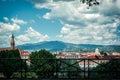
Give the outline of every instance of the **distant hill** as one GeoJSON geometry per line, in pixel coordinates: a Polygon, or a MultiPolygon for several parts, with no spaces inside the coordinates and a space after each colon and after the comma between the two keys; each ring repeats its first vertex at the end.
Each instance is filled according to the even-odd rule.
{"type": "Polygon", "coordinates": [[[85,52],[91,52],[95,51],[96,48],[99,48],[99,50],[109,52],[120,52],[120,45],[106,45],[108,46],[104,45],[100,45],[88,44],[77,44],[67,43],[60,41],[44,41],[46,42],[42,42],[30,44],[25,44],[17,46],[15,47],[25,50],[36,50],[43,49],[43,48],[48,50],[51,51],[73,51],[80,52],[78,51],[85,52]]]}

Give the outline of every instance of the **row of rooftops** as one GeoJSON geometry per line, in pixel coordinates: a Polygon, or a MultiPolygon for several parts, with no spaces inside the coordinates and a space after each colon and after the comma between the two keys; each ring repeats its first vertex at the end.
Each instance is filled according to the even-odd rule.
{"type": "MultiPolygon", "coordinates": [[[[58,58],[120,58],[120,53],[116,52],[111,53],[113,54],[109,54],[106,56],[104,56],[99,53],[93,52],[86,53],[82,53],[70,52],[72,53],[67,52],[63,52],[61,53],[62,52],[56,54],[57,59],[58,58]]],[[[30,54],[28,51],[25,51],[18,48],[15,49],[18,49],[21,57],[23,59],[29,58],[30,54]]],[[[1,51],[13,50],[14,49],[8,48],[0,48],[0,52],[1,51]]]]}
{"type": "Polygon", "coordinates": [[[66,52],[63,52],[56,54],[56,57],[59,58],[100,58],[98,59],[102,58],[101,59],[106,58],[110,59],[108,58],[120,58],[120,53],[114,52],[111,54],[107,54],[106,56],[102,55],[101,54],[97,52],[98,53],[94,52],[82,53],[77,53],[73,52],[73,53],[66,52]]]}

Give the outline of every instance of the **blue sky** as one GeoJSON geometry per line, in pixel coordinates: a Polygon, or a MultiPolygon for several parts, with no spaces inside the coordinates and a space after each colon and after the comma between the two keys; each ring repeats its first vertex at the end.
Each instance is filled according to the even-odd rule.
{"type": "Polygon", "coordinates": [[[80,3],[80,1],[78,0],[0,0],[0,47],[8,47],[11,34],[12,32],[15,36],[16,45],[19,45],[29,43],[34,43],[44,41],[53,41],[57,40],[66,42],[70,43],[81,44],[102,44],[109,45],[113,44],[118,45],[120,44],[120,4],[119,6],[120,0],[99,0],[101,1],[99,6],[95,6],[91,7],[88,10],[88,6],[84,4],[80,3]]]}

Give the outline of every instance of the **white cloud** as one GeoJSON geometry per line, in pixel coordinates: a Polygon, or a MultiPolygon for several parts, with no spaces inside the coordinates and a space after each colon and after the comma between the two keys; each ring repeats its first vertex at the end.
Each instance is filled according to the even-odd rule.
{"type": "Polygon", "coordinates": [[[24,24],[28,23],[24,21],[16,18],[13,18],[10,20],[14,22],[12,23],[20,24],[24,24]]]}
{"type": "MultiPolygon", "coordinates": [[[[20,26],[21,28],[20,24],[26,24],[26,22],[22,20],[16,18],[16,19],[13,18],[9,20],[7,17],[4,17],[4,20],[8,20],[7,19],[12,23],[6,22],[0,22],[0,47],[10,47],[10,37],[11,33],[17,33],[15,32],[20,31],[20,26]]],[[[31,27],[29,27],[24,33],[26,34],[17,35],[19,36],[15,35],[15,41],[16,45],[18,45],[26,43],[34,43],[46,40],[50,37],[46,34],[44,35],[35,30],[31,27]]]]}
{"type": "MultiPolygon", "coordinates": [[[[6,22],[0,22],[0,47],[9,47],[10,46],[10,37],[9,37],[12,33],[15,33],[17,32],[20,31],[20,28],[21,27],[20,24],[25,24],[26,22],[22,20],[19,20],[19,19],[14,19],[13,17],[12,19],[9,19],[7,17],[3,17],[3,18],[6,22]],[[12,21],[12,22],[11,21],[12,21]],[[11,23],[10,22],[11,22],[11,23]]],[[[22,35],[20,38],[22,38],[23,39],[22,35]]]]}
{"type": "Polygon", "coordinates": [[[3,35],[7,34],[21,30],[20,29],[20,24],[25,24],[26,22],[22,20],[15,18],[17,19],[11,18],[12,23],[11,24],[10,21],[7,17],[3,17],[4,20],[7,21],[7,22],[0,22],[0,34],[5,34],[3,35]],[[8,22],[8,21],[9,21],[9,22],[8,22]]]}
{"type": "Polygon", "coordinates": [[[25,34],[20,35],[16,37],[16,44],[18,45],[28,43],[34,43],[47,40],[49,38],[47,34],[43,35],[35,30],[31,27],[29,27],[25,32],[25,34]]]}
{"type": "Polygon", "coordinates": [[[29,37],[25,35],[21,35],[17,36],[17,39],[21,41],[27,42],[30,41],[29,37]]]}
{"type": "Polygon", "coordinates": [[[14,32],[19,30],[20,28],[20,26],[14,23],[13,24],[0,22],[0,34],[5,34],[14,32]]]}
{"type": "Polygon", "coordinates": [[[34,3],[36,8],[46,8],[51,10],[52,11],[48,12],[44,15],[43,14],[43,18],[48,19],[59,19],[62,23],[64,25],[61,29],[61,31],[59,35],[56,36],[60,38],[59,39],[67,42],[76,43],[84,43],[105,44],[120,44],[119,40],[120,37],[116,32],[120,24],[120,16],[119,18],[120,13],[120,9],[119,0],[98,0],[100,1],[100,5],[91,7],[90,6],[89,10],[85,4],[81,4],[79,0],[73,0],[68,2],[63,0],[59,1],[60,2],[56,1],[53,0],[52,2],[40,3],[34,3]],[[73,27],[70,27],[71,26],[73,27]]]}
{"type": "Polygon", "coordinates": [[[96,19],[97,17],[97,19],[102,15],[98,14],[86,14],[84,15],[86,19],[94,19],[92,18],[96,19]]]}
{"type": "Polygon", "coordinates": [[[70,32],[70,28],[64,27],[63,27],[61,31],[61,33],[66,34],[64,33],[69,33],[70,32]]]}
{"type": "Polygon", "coordinates": [[[49,13],[45,13],[47,14],[43,16],[43,18],[48,19],[50,19],[50,14],[49,13]]]}
{"type": "Polygon", "coordinates": [[[10,20],[6,17],[4,17],[2,18],[6,21],[8,21],[10,20]]]}
{"type": "Polygon", "coordinates": [[[88,43],[88,44],[101,44],[102,43],[102,44],[116,44],[117,41],[117,44],[118,44],[118,40],[116,40],[116,42],[114,42],[114,37],[115,39],[118,38],[117,34],[113,33],[110,32],[112,28],[114,29],[115,27],[113,28],[113,26],[110,26],[110,25],[113,25],[114,23],[113,24],[109,24],[109,25],[96,25],[96,24],[87,25],[86,27],[82,27],[80,28],[79,26],[69,25],[69,24],[67,24],[68,26],[74,26],[74,27],[78,27],[73,29],[73,30],[72,27],[69,27],[68,31],[69,30],[69,32],[66,31],[67,30],[66,28],[68,28],[68,27],[65,26],[63,26],[63,28],[61,29],[61,34],[56,37],[60,38],[62,41],[69,42],[69,43],[77,43],[78,45],[79,43],[84,43],[85,44],[85,43],[88,43]],[[65,30],[62,29],[65,28],[65,30]],[[64,33],[62,31],[65,31],[64,33]],[[109,27],[112,27],[112,28],[109,27]],[[79,28],[78,28],[79,27],[79,28]],[[114,42],[114,43],[113,43],[114,42]]]}
{"type": "Polygon", "coordinates": [[[0,35],[0,48],[8,46],[10,46],[9,39],[8,35],[0,35]]]}
{"type": "Polygon", "coordinates": [[[61,33],[64,34],[69,34],[71,30],[73,30],[77,28],[79,27],[77,27],[72,25],[66,24],[65,24],[63,28],[62,26],[61,33]]]}

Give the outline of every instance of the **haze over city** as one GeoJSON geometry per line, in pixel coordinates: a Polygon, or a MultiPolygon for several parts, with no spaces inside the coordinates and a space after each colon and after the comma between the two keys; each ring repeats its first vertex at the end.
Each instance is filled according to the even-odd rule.
{"type": "Polygon", "coordinates": [[[80,44],[93,44],[112,45],[120,45],[120,4],[119,6],[120,0],[99,0],[100,4],[98,6],[94,6],[90,7],[87,5],[80,2],[80,0],[0,0],[0,47],[9,47],[9,40],[12,33],[15,35],[15,39],[16,45],[19,45],[29,43],[35,43],[45,41],[61,41],[69,43],[80,44]]]}

